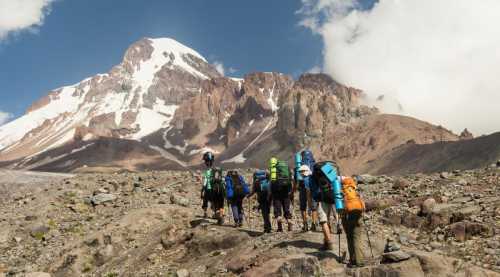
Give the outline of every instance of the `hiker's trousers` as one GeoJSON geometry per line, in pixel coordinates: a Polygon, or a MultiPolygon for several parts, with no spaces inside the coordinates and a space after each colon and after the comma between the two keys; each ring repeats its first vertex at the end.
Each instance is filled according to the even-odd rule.
{"type": "Polygon", "coordinates": [[[230,199],[229,201],[230,203],[233,215],[233,220],[234,218],[235,223],[242,223],[244,218],[243,199],[230,199]]]}
{"type": "Polygon", "coordinates": [[[266,231],[270,231],[271,229],[270,213],[271,211],[271,204],[267,197],[261,197],[264,199],[259,199],[259,205],[261,212],[264,224],[264,230],[266,231]]]}
{"type": "Polygon", "coordinates": [[[354,213],[344,214],[342,218],[342,222],[344,230],[346,235],[350,262],[353,264],[362,265],[364,261],[364,255],[362,249],[362,237],[364,233],[364,226],[361,212],[356,212],[354,213]]]}

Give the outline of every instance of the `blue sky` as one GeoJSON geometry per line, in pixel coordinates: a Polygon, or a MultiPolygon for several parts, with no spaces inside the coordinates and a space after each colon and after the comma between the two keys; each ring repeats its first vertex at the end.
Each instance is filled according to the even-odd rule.
{"type": "Polygon", "coordinates": [[[310,31],[298,25],[301,17],[295,13],[301,6],[301,1],[272,1],[266,0],[236,1],[176,0],[169,1],[155,0],[142,1],[136,0],[103,1],[99,0],[58,0],[51,5],[51,12],[46,17],[42,25],[36,28],[36,32],[24,31],[10,35],[0,43],[0,92],[1,96],[0,111],[11,113],[16,117],[20,116],[30,104],[54,88],[75,83],[94,74],[107,72],[112,66],[120,62],[124,52],[131,43],[143,37],[171,37],[197,50],[211,62],[219,61],[225,65],[227,75],[241,76],[251,71],[278,71],[296,76],[322,63],[322,42],[321,37],[313,35],[310,31]],[[231,74],[227,72],[229,68],[238,70],[231,74]]]}

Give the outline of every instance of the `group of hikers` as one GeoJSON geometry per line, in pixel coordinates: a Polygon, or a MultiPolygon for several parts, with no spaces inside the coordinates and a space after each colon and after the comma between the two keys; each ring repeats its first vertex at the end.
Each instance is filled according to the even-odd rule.
{"type": "Polygon", "coordinates": [[[241,227],[245,218],[243,200],[256,194],[264,225],[264,233],[272,233],[272,225],[270,217],[272,208],[277,225],[277,232],[283,232],[285,222],[289,231],[293,231],[292,209],[295,193],[299,193],[300,210],[303,224],[302,228],[303,232],[322,230],[324,238],[324,243],[321,249],[326,251],[334,249],[333,234],[340,235],[344,229],[347,240],[350,267],[359,267],[364,265],[364,258],[361,249],[361,237],[364,231],[363,219],[364,203],[357,191],[357,176],[340,176],[339,167],[333,161],[316,162],[311,150],[304,150],[295,154],[295,164],[293,171],[289,169],[288,162],[272,157],[269,161],[269,168],[265,170],[256,170],[253,174],[253,179],[251,185],[247,184],[244,177],[235,170],[229,170],[224,177],[221,167],[214,167],[215,155],[211,152],[204,153],[203,160],[207,168],[203,174],[201,196],[203,203],[204,216],[208,217],[207,211],[209,204],[219,225],[224,224],[224,204],[226,199],[232,213],[235,227],[241,227]],[[311,226],[308,218],[311,214],[311,226]]]}

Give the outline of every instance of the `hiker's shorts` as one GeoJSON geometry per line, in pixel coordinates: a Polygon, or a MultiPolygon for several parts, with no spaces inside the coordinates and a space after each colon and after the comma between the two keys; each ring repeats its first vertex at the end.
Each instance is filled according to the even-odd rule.
{"type": "Polygon", "coordinates": [[[321,224],[329,221],[329,218],[332,214],[332,212],[334,216],[336,216],[336,212],[334,204],[327,203],[323,202],[318,202],[318,209],[317,207],[318,217],[319,221],[321,224]]]}
{"type": "Polygon", "coordinates": [[[218,210],[224,208],[224,197],[222,194],[221,196],[213,195],[211,201],[212,208],[215,210],[218,210]]]}
{"type": "MultiPolygon", "coordinates": [[[[304,212],[307,211],[308,207],[308,201],[307,192],[308,192],[305,188],[301,188],[299,192],[299,201],[300,211],[304,212]]],[[[315,211],[317,210],[318,202],[313,199],[311,199],[311,202],[309,206],[309,211],[315,211]]]]}
{"type": "Polygon", "coordinates": [[[284,214],[285,219],[291,219],[292,217],[290,209],[291,201],[289,197],[287,196],[279,198],[273,198],[274,217],[276,218],[280,217],[284,214]]]}

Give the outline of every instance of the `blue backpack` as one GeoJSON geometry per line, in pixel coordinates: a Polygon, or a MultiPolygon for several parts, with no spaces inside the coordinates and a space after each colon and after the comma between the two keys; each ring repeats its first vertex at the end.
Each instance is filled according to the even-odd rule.
{"type": "Polygon", "coordinates": [[[313,170],[313,168],[316,162],[315,161],[313,154],[310,150],[306,149],[307,150],[302,151],[302,161],[301,161],[303,165],[306,165],[311,169],[309,170],[313,170]]]}
{"type": "Polygon", "coordinates": [[[256,172],[255,170],[253,177],[253,181],[256,191],[256,192],[260,193],[264,192],[268,192],[270,191],[270,187],[268,175],[266,171],[262,170],[257,170],[256,172]]]}
{"type": "Polygon", "coordinates": [[[241,175],[239,175],[237,171],[228,171],[228,172],[225,178],[226,186],[226,195],[228,199],[232,199],[234,198],[239,199],[243,198],[250,193],[250,192],[249,188],[244,179],[241,175]]]}
{"type": "Polygon", "coordinates": [[[339,168],[335,162],[329,161],[325,161],[316,163],[313,170],[313,175],[315,182],[319,185],[321,196],[321,201],[328,203],[335,204],[336,209],[340,210],[344,209],[342,189],[342,185],[339,179],[340,173],[339,168]]]}

